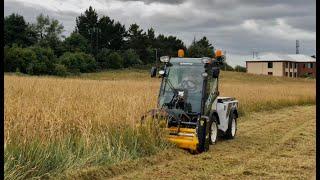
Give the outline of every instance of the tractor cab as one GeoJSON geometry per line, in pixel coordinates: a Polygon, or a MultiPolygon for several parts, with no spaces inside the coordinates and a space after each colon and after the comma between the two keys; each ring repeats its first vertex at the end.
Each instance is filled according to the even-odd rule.
{"type": "MultiPolygon", "coordinates": [[[[165,119],[168,132],[168,139],[182,148],[188,149],[194,152],[201,152],[209,149],[209,144],[214,143],[218,133],[218,127],[221,123],[220,122],[219,114],[217,111],[217,105],[219,92],[218,89],[218,80],[220,71],[220,67],[224,60],[221,51],[217,51],[214,58],[205,57],[201,58],[184,58],[180,49],[177,57],[162,56],[160,60],[163,64],[157,74],[157,67],[153,67],[151,70],[151,77],[155,77],[158,75],[161,80],[160,90],[159,91],[157,109],[154,109],[148,112],[154,117],[165,119]],[[211,140],[209,136],[212,136],[211,140]]],[[[238,102],[231,98],[229,102],[235,102],[234,106],[229,106],[234,108],[237,103],[238,102]]]]}
{"type": "Polygon", "coordinates": [[[175,113],[179,116],[179,115],[183,114],[189,118],[191,122],[196,122],[199,115],[203,113],[205,102],[208,98],[210,92],[217,93],[217,89],[215,85],[218,77],[212,77],[212,70],[208,68],[206,63],[202,62],[208,58],[171,58],[169,63],[163,71],[161,76],[163,77],[160,88],[158,102],[158,108],[165,108],[171,110],[175,109],[175,113]],[[207,76],[209,72],[211,76],[207,76]],[[209,86],[207,85],[209,82],[209,86]]]}

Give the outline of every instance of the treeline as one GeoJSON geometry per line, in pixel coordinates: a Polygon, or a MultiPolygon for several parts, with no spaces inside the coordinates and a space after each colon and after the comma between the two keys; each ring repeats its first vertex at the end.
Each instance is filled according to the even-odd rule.
{"type": "Polygon", "coordinates": [[[63,36],[64,27],[59,21],[42,14],[38,16],[35,23],[29,23],[25,21],[23,16],[16,14],[12,14],[4,18],[4,70],[7,72],[20,72],[35,75],[47,74],[64,76],[70,74],[100,71],[106,69],[115,69],[146,65],[154,63],[156,58],[165,55],[176,56],[178,49],[184,49],[187,57],[201,57],[206,56],[211,58],[214,54],[214,48],[205,36],[197,41],[195,40],[187,49],[183,41],[174,36],[166,36],[162,34],[156,36],[153,27],[145,31],[136,24],[132,24],[127,30],[123,24],[105,16],[99,17],[96,11],[91,6],[82,14],[76,18],[76,26],[74,31],[67,37],[63,36]]]}

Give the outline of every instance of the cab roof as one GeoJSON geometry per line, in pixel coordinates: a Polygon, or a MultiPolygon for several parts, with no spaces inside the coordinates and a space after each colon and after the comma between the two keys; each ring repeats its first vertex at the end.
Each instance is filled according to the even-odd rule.
{"type": "Polygon", "coordinates": [[[192,65],[200,65],[204,64],[202,62],[202,58],[183,58],[177,57],[173,57],[170,59],[170,63],[176,64],[177,63],[193,63],[191,64],[190,65],[194,64],[192,65]]]}

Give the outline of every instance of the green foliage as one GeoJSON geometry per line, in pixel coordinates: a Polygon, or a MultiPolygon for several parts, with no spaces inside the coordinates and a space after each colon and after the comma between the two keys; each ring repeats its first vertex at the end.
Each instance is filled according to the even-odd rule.
{"type": "Polygon", "coordinates": [[[106,69],[108,66],[108,57],[111,52],[111,50],[109,49],[103,48],[105,49],[103,49],[98,53],[96,58],[97,64],[100,69],[106,69]]]}
{"type": "Polygon", "coordinates": [[[32,45],[35,43],[37,38],[35,33],[32,30],[32,29],[29,24],[26,23],[23,17],[23,16],[16,14],[12,14],[4,18],[4,44],[10,46],[14,44],[16,44],[24,47],[32,45]]]}
{"type": "Polygon", "coordinates": [[[62,24],[60,24],[58,20],[50,18],[49,16],[45,16],[41,14],[37,17],[37,21],[34,27],[39,37],[39,42],[38,42],[41,47],[49,47],[53,49],[54,53],[58,56],[62,55],[63,51],[62,45],[61,38],[63,38],[62,33],[64,28],[62,24]]]}
{"type": "Polygon", "coordinates": [[[78,17],[76,19],[76,32],[77,32],[87,39],[88,42],[90,46],[90,52],[94,54],[97,53],[97,44],[98,30],[97,32],[98,26],[98,15],[96,11],[90,6],[85,12],[78,17]]]}
{"type": "Polygon", "coordinates": [[[245,67],[238,65],[236,66],[235,66],[234,70],[238,72],[246,72],[246,67],[245,67]]]}
{"type": "Polygon", "coordinates": [[[96,62],[93,56],[82,52],[77,52],[73,53],[67,52],[60,56],[59,59],[59,63],[63,65],[67,68],[69,72],[74,73],[79,73],[79,72],[83,73],[87,72],[91,72],[95,71],[96,67],[96,62]]]}
{"type": "Polygon", "coordinates": [[[142,64],[142,61],[140,59],[138,54],[132,49],[127,49],[129,50],[124,51],[122,55],[124,63],[123,64],[124,67],[126,68],[131,66],[136,65],[142,64]]]}
{"type": "Polygon", "coordinates": [[[98,24],[99,32],[97,45],[99,49],[101,47],[115,50],[119,50],[123,48],[125,42],[124,38],[126,35],[126,30],[124,25],[120,24],[120,22],[116,22],[108,17],[109,16],[104,16],[100,18],[98,24]]]}
{"type": "MultiPolygon", "coordinates": [[[[186,53],[186,57],[201,57],[205,56],[212,57],[214,54],[214,49],[205,36],[198,41],[194,41],[188,49],[184,45],[183,41],[174,36],[166,36],[160,33],[156,38],[154,29],[150,28],[145,31],[137,24],[133,24],[126,30],[125,26],[107,16],[98,17],[97,11],[90,6],[85,12],[76,18],[76,27],[74,32],[68,37],[63,40],[63,25],[57,20],[41,14],[37,17],[37,21],[33,24],[29,24],[25,22],[23,16],[15,14],[5,17],[4,39],[6,44],[4,61],[5,71],[17,71],[34,75],[47,74],[57,74],[58,71],[65,75],[65,67],[67,72],[77,73],[84,72],[91,72],[109,68],[116,69],[124,67],[147,67],[155,63],[156,57],[159,62],[159,57],[167,55],[176,57],[179,49],[184,49],[186,53]],[[34,46],[32,49],[22,49],[20,48],[34,46]],[[11,45],[16,48],[10,50],[11,45]],[[13,54],[16,50],[18,54],[13,54]],[[59,57],[57,62],[55,57],[59,57]],[[40,49],[35,47],[41,47],[40,49]]],[[[228,66],[228,70],[233,68],[228,66]]]]}
{"type": "Polygon", "coordinates": [[[73,52],[82,52],[89,53],[89,45],[87,39],[86,39],[80,34],[76,32],[72,32],[70,36],[65,39],[63,43],[65,53],[66,51],[73,52]]]}
{"type": "Polygon", "coordinates": [[[54,73],[55,75],[64,77],[68,75],[68,73],[69,75],[68,70],[64,65],[60,64],[55,64],[54,73]]]}
{"type": "Polygon", "coordinates": [[[20,72],[25,73],[29,72],[27,71],[28,65],[29,67],[31,63],[36,61],[37,59],[36,53],[31,49],[29,48],[23,48],[15,46],[6,50],[7,51],[5,56],[4,59],[5,64],[4,65],[4,69],[10,72],[14,72],[18,70],[20,72]]]}
{"type": "Polygon", "coordinates": [[[234,71],[233,67],[228,64],[225,62],[224,61],[222,67],[221,65],[221,70],[226,71],[234,71]]]}
{"type": "Polygon", "coordinates": [[[56,60],[56,58],[52,49],[50,48],[34,47],[29,48],[36,54],[36,59],[29,64],[27,68],[27,73],[33,75],[49,74],[53,74],[54,66],[54,64],[56,60]]]}
{"type": "Polygon", "coordinates": [[[6,47],[5,50],[4,63],[4,67],[5,71],[13,72],[16,71],[33,75],[49,74],[53,74],[54,64],[56,60],[56,58],[52,50],[49,48],[34,47],[24,48],[14,46],[14,47],[10,48],[6,47]]]}
{"type": "Polygon", "coordinates": [[[213,57],[214,55],[214,47],[209,43],[208,39],[204,36],[203,38],[198,41],[195,41],[195,39],[189,48],[188,47],[187,53],[188,57],[193,57],[197,58],[204,57],[213,57]]]}
{"type": "Polygon", "coordinates": [[[171,36],[167,37],[161,34],[157,37],[156,42],[156,44],[155,45],[158,50],[158,57],[167,55],[175,57],[177,56],[177,53],[179,49],[183,49],[185,50],[186,48],[184,44],[181,40],[176,38],[177,37],[171,36]]]}
{"type": "Polygon", "coordinates": [[[107,57],[107,68],[114,69],[118,69],[123,67],[123,58],[118,54],[120,53],[114,52],[110,53],[107,57]]]}

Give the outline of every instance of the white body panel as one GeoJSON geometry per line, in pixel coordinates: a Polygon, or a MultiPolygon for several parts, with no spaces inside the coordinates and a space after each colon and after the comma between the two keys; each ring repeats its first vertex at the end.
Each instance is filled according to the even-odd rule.
{"type": "Polygon", "coordinates": [[[232,98],[230,97],[217,97],[218,100],[216,104],[216,110],[218,114],[220,122],[219,126],[218,124],[218,129],[223,130],[221,131],[226,132],[228,128],[228,125],[230,113],[232,108],[238,109],[238,100],[232,100],[232,98]],[[219,102],[219,98],[220,100],[221,102],[219,102]]]}

